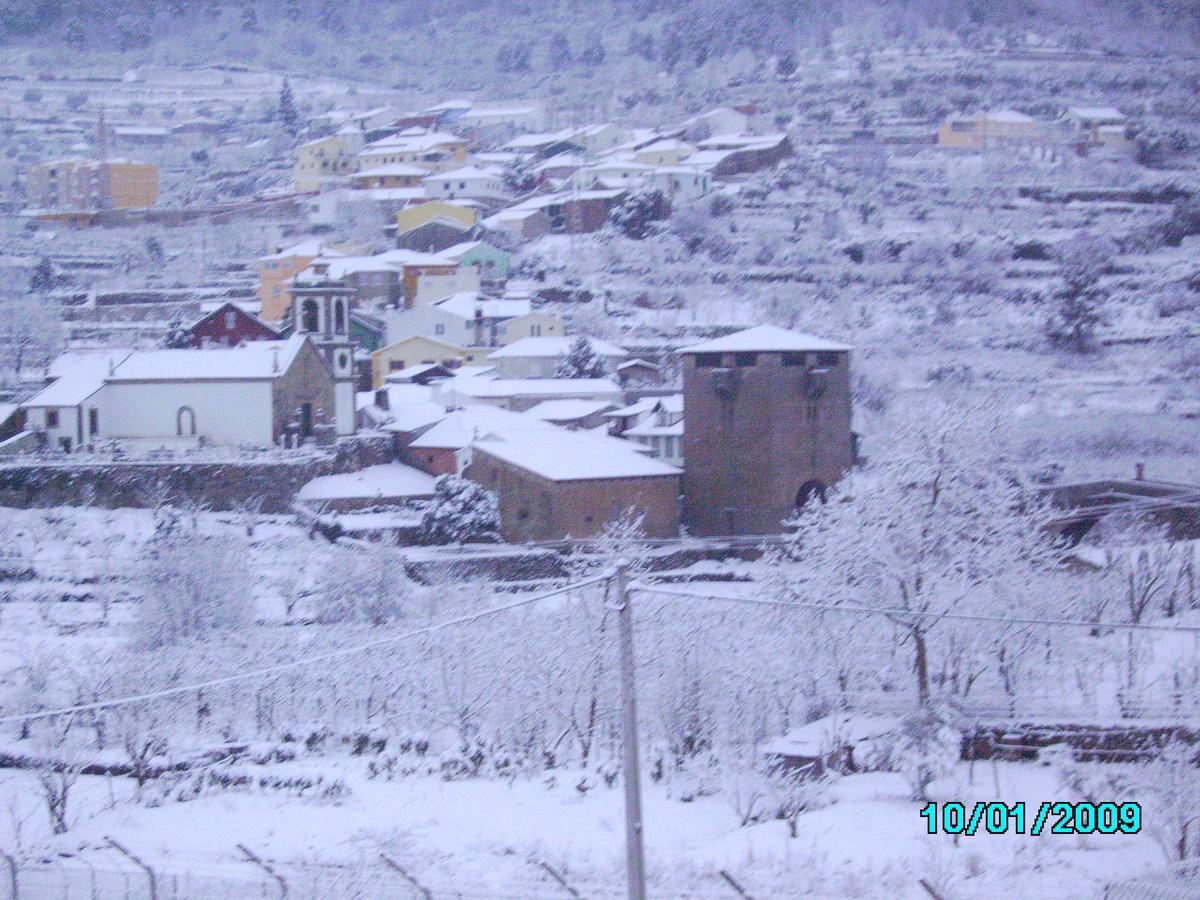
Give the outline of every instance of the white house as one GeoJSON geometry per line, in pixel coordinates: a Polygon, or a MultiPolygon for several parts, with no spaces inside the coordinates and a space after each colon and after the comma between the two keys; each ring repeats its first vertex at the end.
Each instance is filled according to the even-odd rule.
{"type": "Polygon", "coordinates": [[[464,166],[430,175],[423,179],[426,196],[432,199],[473,199],[485,201],[497,201],[510,199],[503,182],[503,170],[493,167],[464,166]]]}
{"type": "MultiPolygon", "coordinates": [[[[489,354],[488,359],[502,375],[511,378],[553,378],[561,361],[568,353],[576,337],[566,336],[524,337],[489,354]]],[[[603,361],[607,372],[615,371],[617,365],[630,357],[630,353],[624,348],[598,338],[589,338],[594,352],[603,361]]]]}

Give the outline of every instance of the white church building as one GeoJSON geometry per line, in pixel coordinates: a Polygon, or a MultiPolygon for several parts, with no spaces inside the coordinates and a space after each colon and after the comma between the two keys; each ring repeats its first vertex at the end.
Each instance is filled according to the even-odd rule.
{"type": "MultiPolygon", "coordinates": [[[[110,441],[181,447],[203,444],[254,447],[295,446],[307,440],[354,433],[353,394],[347,409],[339,408],[337,387],[340,382],[308,334],[300,333],[282,341],[258,341],[227,349],[183,349],[63,355],[50,369],[50,384],[23,405],[27,416],[26,429],[43,435],[47,448],[68,452],[95,447],[97,443],[110,441]]],[[[352,358],[338,361],[352,372],[352,358]]]]}

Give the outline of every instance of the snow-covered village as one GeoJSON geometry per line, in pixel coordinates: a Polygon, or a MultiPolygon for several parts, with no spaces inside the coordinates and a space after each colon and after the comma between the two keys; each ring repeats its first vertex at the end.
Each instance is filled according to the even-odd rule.
{"type": "Polygon", "coordinates": [[[199,900],[203,898],[1095,898],[1200,899],[1200,11],[1191,0],[1033,0],[1026,2],[735,0],[204,0],[139,4],[8,0],[0,15],[0,899],[199,900]]]}

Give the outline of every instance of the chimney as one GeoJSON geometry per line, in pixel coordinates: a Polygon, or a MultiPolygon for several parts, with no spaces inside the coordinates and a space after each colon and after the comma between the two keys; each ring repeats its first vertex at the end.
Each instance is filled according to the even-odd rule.
{"type": "Polygon", "coordinates": [[[478,347],[484,346],[484,321],[482,307],[478,305],[475,310],[474,321],[475,328],[474,345],[478,347]]]}
{"type": "Polygon", "coordinates": [[[273,348],[272,373],[279,373],[279,350],[277,346],[273,348]]]}
{"type": "Polygon", "coordinates": [[[1135,479],[1139,481],[1145,480],[1145,462],[1138,462],[1135,467],[1135,479]]]}

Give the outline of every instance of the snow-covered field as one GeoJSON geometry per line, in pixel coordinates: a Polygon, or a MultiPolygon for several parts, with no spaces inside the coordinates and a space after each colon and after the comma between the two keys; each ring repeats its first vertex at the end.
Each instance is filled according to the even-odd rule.
{"type": "MultiPolygon", "coordinates": [[[[393,781],[369,780],[363,757],[319,757],[263,768],[280,776],[317,773],[344,781],[350,795],[336,804],[236,789],[184,803],[168,802],[153,809],[122,802],[131,788],[119,779],[85,778],[77,788],[77,823],[67,835],[50,837],[28,775],[6,772],[0,785],[0,826],[4,847],[62,856],[66,868],[76,856],[104,869],[116,864],[104,838],[113,837],[152,866],[170,872],[195,866],[206,873],[245,877],[246,864],[237,844],[291,871],[314,865],[354,864],[378,867],[378,853],[387,852],[439,896],[555,896],[555,885],[530,859],[548,863],[586,896],[620,896],[624,892],[622,790],[599,785],[582,794],[576,787],[583,774],[568,769],[536,779],[444,781],[435,776],[412,776],[393,781]]],[[[1160,868],[1162,856],[1150,835],[930,836],[902,778],[886,772],[846,776],[835,785],[826,807],[799,816],[795,839],[782,821],[739,828],[737,815],[721,795],[684,802],[671,798],[669,785],[650,784],[645,796],[645,835],[652,896],[721,896],[725,888],[719,873],[726,870],[753,896],[836,896],[921,897],[920,878],[948,897],[1093,897],[1108,883],[1160,868]]],[[[1051,769],[1029,764],[963,764],[930,790],[934,799],[1023,801],[1033,808],[1046,799],[1072,799],[1051,769]]]]}

